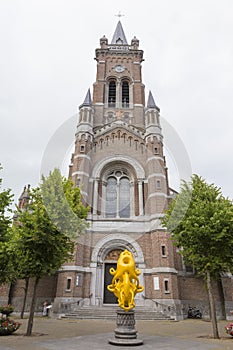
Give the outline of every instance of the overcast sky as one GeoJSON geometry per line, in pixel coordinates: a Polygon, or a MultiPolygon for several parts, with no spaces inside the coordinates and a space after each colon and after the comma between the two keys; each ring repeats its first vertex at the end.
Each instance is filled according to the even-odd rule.
{"type": "MultiPolygon", "coordinates": [[[[17,200],[25,184],[37,185],[41,175],[41,162],[47,145],[56,133],[57,129],[73,119],[79,105],[83,102],[88,88],[92,88],[96,75],[95,48],[99,47],[99,40],[104,34],[111,41],[118,19],[115,15],[120,11],[125,16],[120,19],[129,43],[135,34],[140,41],[140,49],[144,49],[143,81],[146,86],[146,91],[151,90],[157,103],[161,110],[161,115],[176,131],[183,143],[191,163],[192,173],[197,173],[209,182],[221,187],[224,195],[233,198],[232,176],[233,172],[232,150],[233,146],[233,1],[229,0],[166,0],[141,1],[135,0],[102,1],[56,0],[1,0],[0,5],[0,86],[1,90],[0,117],[0,162],[4,168],[1,174],[4,188],[11,188],[17,200]]],[[[172,187],[178,187],[175,156],[171,153],[171,158],[168,162],[172,187]]],[[[75,132],[75,126],[66,152],[69,160],[75,132]]],[[[68,161],[64,159],[63,171],[65,174],[68,161]]]]}

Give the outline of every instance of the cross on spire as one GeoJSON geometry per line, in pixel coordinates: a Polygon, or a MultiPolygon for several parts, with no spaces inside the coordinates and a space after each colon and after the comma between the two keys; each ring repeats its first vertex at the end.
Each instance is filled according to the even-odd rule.
{"type": "Polygon", "coordinates": [[[124,16],[125,16],[123,13],[122,15],[120,10],[119,13],[114,16],[120,17],[119,18],[119,19],[124,16]]]}

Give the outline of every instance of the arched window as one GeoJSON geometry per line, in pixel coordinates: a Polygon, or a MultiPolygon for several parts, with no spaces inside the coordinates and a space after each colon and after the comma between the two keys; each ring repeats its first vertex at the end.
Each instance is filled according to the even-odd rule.
{"type": "Polygon", "coordinates": [[[123,107],[128,107],[129,103],[129,85],[128,81],[123,81],[122,84],[122,103],[123,107]]]}
{"type": "Polygon", "coordinates": [[[112,172],[107,178],[106,195],[106,217],[111,218],[115,217],[126,218],[130,217],[130,182],[126,172],[117,170],[112,172]]]}
{"type": "Polygon", "coordinates": [[[117,179],[114,177],[109,177],[107,180],[106,202],[106,216],[109,217],[116,217],[117,211],[117,179]]]}
{"type": "Polygon", "coordinates": [[[131,217],[130,216],[130,183],[128,178],[124,177],[120,179],[119,188],[119,216],[123,218],[131,217]]]}
{"type": "Polygon", "coordinates": [[[109,83],[109,89],[108,98],[108,102],[109,106],[114,107],[115,107],[116,99],[116,82],[113,80],[112,79],[109,83]]]}

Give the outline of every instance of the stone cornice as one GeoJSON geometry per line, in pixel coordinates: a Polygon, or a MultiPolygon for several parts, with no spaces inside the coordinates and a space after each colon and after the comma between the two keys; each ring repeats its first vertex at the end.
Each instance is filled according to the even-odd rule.
{"type": "Polygon", "coordinates": [[[114,130],[119,129],[121,129],[130,133],[135,137],[135,136],[141,138],[143,142],[144,140],[144,133],[136,127],[132,125],[130,125],[122,121],[118,120],[111,123],[105,125],[99,129],[94,132],[94,137],[96,138],[100,136],[106,135],[114,130]]]}

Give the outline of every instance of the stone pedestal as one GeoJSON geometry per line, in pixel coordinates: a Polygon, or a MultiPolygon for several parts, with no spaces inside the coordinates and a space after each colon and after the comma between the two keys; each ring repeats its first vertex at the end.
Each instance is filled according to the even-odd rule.
{"type": "Polygon", "coordinates": [[[117,317],[115,333],[115,338],[113,338],[109,339],[109,343],[114,345],[123,346],[134,346],[141,345],[143,344],[143,340],[137,337],[137,332],[135,328],[135,324],[134,311],[132,310],[127,312],[123,310],[117,310],[117,317]]]}

